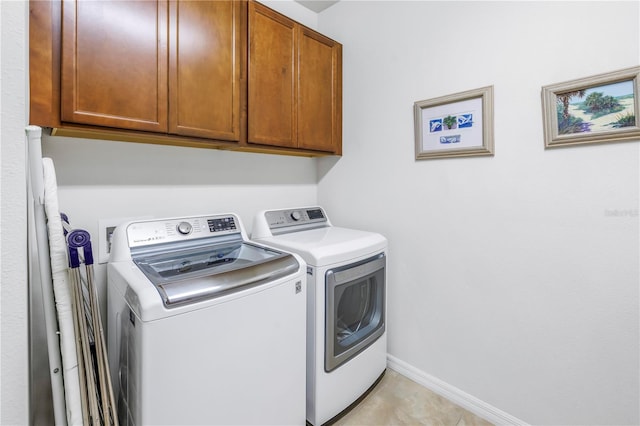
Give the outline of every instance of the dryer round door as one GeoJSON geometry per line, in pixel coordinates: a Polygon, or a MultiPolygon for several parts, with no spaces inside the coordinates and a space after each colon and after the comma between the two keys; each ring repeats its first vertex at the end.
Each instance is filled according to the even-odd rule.
{"type": "Polygon", "coordinates": [[[365,349],[379,338],[385,332],[385,275],[386,255],[382,253],[371,258],[352,264],[328,270],[325,276],[326,301],[325,312],[325,371],[330,372],[349,360],[365,349]]]}

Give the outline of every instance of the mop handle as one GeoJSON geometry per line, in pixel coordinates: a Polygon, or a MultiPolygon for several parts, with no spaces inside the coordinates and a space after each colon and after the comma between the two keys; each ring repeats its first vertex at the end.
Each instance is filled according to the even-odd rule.
{"type": "Polygon", "coordinates": [[[78,268],[80,264],[80,259],[78,249],[83,248],[84,260],[85,265],[93,265],[93,259],[90,235],[86,230],[78,229],[70,232],[67,237],[67,241],[69,249],[69,259],[71,268],[78,268]]]}

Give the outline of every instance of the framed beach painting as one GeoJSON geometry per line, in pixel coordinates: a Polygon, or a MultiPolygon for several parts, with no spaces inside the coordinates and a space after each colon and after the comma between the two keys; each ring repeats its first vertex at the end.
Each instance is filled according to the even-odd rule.
{"type": "Polygon", "coordinates": [[[640,125],[637,114],[640,109],[639,84],[640,66],[546,86],[542,88],[543,123],[545,148],[583,144],[640,140],[640,125]]]}
{"type": "Polygon", "coordinates": [[[415,160],[470,156],[493,155],[493,86],[481,88],[427,100],[414,102],[415,150],[415,160]]]}

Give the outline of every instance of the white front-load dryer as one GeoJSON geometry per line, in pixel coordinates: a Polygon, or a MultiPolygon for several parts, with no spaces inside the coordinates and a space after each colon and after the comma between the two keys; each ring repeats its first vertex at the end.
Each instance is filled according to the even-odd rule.
{"type": "Polygon", "coordinates": [[[386,266],[387,239],[377,233],[332,226],[323,209],[318,207],[260,211],[255,218],[251,237],[254,241],[300,255],[307,264],[307,400],[306,409],[307,421],[314,425],[321,425],[339,416],[371,388],[385,372],[387,352],[386,341],[386,266]]]}
{"type": "Polygon", "coordinates": [[[239,218],[232,214],[162,219],[126,223],[118,226],[113,236],[112,253],[108,268],[108,356],[121,425],[305,425],[305,371],[306,265],[299,256],[248,241],[239,218]]]}

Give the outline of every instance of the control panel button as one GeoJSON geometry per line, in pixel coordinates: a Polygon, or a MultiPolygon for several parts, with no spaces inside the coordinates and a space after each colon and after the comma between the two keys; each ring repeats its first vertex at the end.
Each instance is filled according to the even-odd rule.
{"type": "Polygon", "coordinates": [[[299,221],[302,217],[301,213],[298,211],[293,211],[290,215],[291,218],[295,221],[299,221]]]}
{"type": "Polygon", "coordinates": [[[181,222],[177,225],[177,231],[181,234],[186,235],[190,234],[192,230],[192,225],[188,222],[183,222],[185,221],[181,222]]]}

